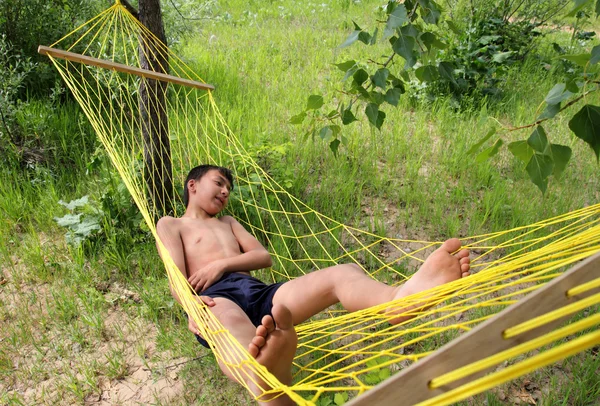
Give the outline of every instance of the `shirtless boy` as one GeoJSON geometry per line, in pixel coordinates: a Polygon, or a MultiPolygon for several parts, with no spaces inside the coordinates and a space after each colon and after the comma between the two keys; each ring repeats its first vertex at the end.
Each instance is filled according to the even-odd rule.
{"type": "MultiPolygon", "coordinates": [[[[291,367],[297,344],[295,326],[339,301],[347,311],[354,311],[392,301],[469,275],[470,263],[468,250],[462,250],[454,254],[461,247],[458,239],[446,240],[425,262],[409,281],[398,287],[392,287],[374,280],[353,264],[343,264],[312,272],[285,283],[267,285],[250,276],[250,271],[270,267],[272,263],[270,253],[231,216],[216,217],[226,206],[233,184],[231,172],[225,168],[203,165],[191,170],[184,185],[184,202],[187,212],[180,218],[162,217],[157,224],[158,235],[181,272],[223,325],[253,356],[283,383],[291,384],[291,367]]],[[[269,402],[271,406],[294,404],[287,396],[281,396],[269,402]]],[[[198,334],[198,328],[190,317],[189,327],[203,345],[207,344],[198,334]]],[[[224,365],[219,366],[231,380],[236,380],[224,365]]],[[[393,324],[408,319],[399,313],[393,324]]]]}

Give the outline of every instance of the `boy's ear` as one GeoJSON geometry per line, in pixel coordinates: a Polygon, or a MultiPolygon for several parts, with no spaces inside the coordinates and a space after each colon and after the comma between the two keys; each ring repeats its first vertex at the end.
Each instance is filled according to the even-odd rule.
{"type": "Polygon", "coordinates": [[[195,192],[195,189],[196,183],[194,179],[190,179],[192,180],[189,180],[187,186],[188,186],[188,190],[191,194],[191,192],[195,192]]]}

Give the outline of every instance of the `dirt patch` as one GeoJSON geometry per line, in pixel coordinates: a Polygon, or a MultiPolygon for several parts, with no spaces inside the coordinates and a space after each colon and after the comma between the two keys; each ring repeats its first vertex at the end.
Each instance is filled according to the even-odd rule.
{"type": "Polygon", "coordinates": [[[0,390],[9,399],[19,399],[26,404],[72,404],[77,403],[106,405],[131,404],[169,403],[183,397],[184,384],[179,374],[189,359],[174,356],[171,351],[156,351],[157,329],[155,325],[124,309],[120,306],[125,300],[134,303],[140,300],[136,294],[116,284],[112,285],[103,295],[108,306],[100,315],[102,332],[94,332],[92,320],[86,322],[86,313],[77,297],[67,297],[63,303],[56,298],[69,295],[71,291],[59,284],[37,284],[22,282],[20,276],[14,274],[22,271],[23,263],[14,257],[12,267],[2,266],[0,290],[0,319],[4,327],[0,333],[0,353],[3,367],[0,373],[0,390]],[[76,313],[72,321],[58,320],[68,312],[59,306],[74,306],[76,313]]]}

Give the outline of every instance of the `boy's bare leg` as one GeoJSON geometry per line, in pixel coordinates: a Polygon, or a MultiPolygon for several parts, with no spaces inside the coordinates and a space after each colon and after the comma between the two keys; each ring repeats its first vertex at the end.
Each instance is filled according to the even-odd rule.
{"type": "MultiPolygon", "coordinates": [[[[280,305],[274,306],[272,310],[273,317],[265,316],[262,321],[262,325],[257,328],[252,323],[248,317],[239,306],[226,298],[214,298],[215,304],[210,309],[223,325],[257,360],[260,364],[264,366],[284,384],[291,384],[291,366],[296,351],[297,339],[296,333],[293,327],[290,311],[284,306],[280,305]]],[[[286,406],[295,404],[288,396],[281,396],[266,403],[270,406],[286,406]]],[[[253,379],[248,379],[247,383],[257,396],[261,393],[262,389],[257,387],[256,383],[267,390],[266,385],[253,375],[253,379]]],[[[231,379],[237,382],[238,380],[219,359],[219,365],[222,371],[231,379]]],[[[234,363],[238,360],[230,360],[234,363]]]]}
{"type": "MultiPolygon", "coordinates": [[[[286,283],[278,289],[273,299],[273,304],[281,304],[285,306],[291,311],[294,324],[298,324],[304,321],[335,303],[340,302],[345,309],[351,312],[378,305],[435,287],[469,275],[470,266],[469,254],[468,250],[463,250],[454,255],[451,254],[460,248],[460,241],[456,239],[450,239],[443,243],[441,247],[429,256],[419,270],[403,285],[396,287],[392,287],[372,279],[357,266],[353,264],[339,265],[310,273],[286,283]]],[[[409,317],[397,317],[392,323],[399,323],[409,317]]],[[[394,312],[399,314],[409,309],[404,309],[394,312]]]]}

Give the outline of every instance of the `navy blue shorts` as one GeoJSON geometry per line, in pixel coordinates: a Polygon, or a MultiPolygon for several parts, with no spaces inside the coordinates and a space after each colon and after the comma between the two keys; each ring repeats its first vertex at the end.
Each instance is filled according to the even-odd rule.
{"type": "MultiPolygon", "coordinates": [[[[253,325],[258,326],[265,315],[271,315],[272,303],[275,292],[284,282],[268,285],[253,277],[245,274],[232,272],[234,273],[227,273],[207,289],[199,294],[202,296],[208,296],[212,298],[220,297],[228,299],[238,305],[245,313],[249,318],[253,325]]],[[[198,342],[207,348],[210,348],[207,342],[201,336],[195,335],[198,342]]]]}

